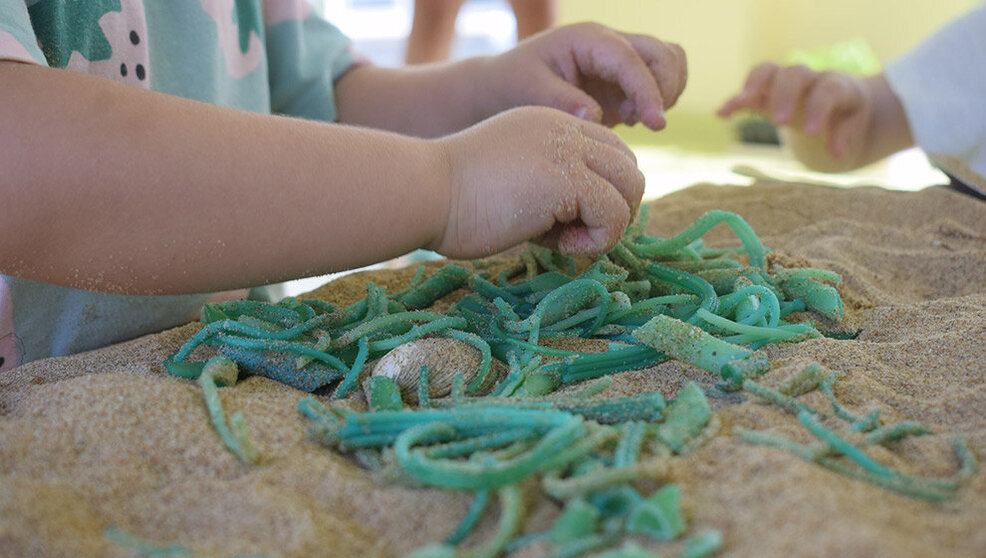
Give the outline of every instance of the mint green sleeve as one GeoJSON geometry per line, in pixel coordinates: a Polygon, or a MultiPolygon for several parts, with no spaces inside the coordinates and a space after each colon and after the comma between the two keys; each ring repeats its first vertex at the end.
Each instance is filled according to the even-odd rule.
{"type": "Polygon", "coordinates": [[[0,0],[0,60],[9,60],[46,65],[48,64],[39,46],[27,9],[27,2],[23,0],[0,0]]]}
{"type": "Polygon", "coordinates": [[[266,44],[269,68],[269,84],[271,95],[271,110],[275,113],[332,122],[338,118],[333,91],[335,81],[353,65],[355,60],[351,48],[351,42],[338,28],[312,13],[301,19],[290,19],[266,27],[266,44]]]}

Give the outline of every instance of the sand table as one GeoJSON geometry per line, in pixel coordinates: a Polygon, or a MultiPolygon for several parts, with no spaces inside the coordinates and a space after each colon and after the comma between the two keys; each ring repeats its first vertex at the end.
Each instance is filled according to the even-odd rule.
{"type": "MultiPolygon", "coordinates": [[[[108,526],[161,547],[178,544],[200,556],[400,556],[417,547],[444,540],[470,505],[470,494],[378,483],[350,458],[310,441],[296,403],[304,393],[259,376],[219,390],[225,408],[243,413],[261,456],[258,466],[244,465],[225,448],[211,425],[197,383],[167,375],[161,363],[201,326],[194,324],[84,354],[29,363],[0,377],[0,556],[133,556],[135,551],[105,537],[108,526]]],[[[960,433],[981,463],[986,455],[986,204],[940,187],[909,194],[868,188],[846,190],[764,181],[751,187],[696,186],[653,203],[647,235],[672,236],[711,208],[738,212],[752,225],[776,262],[834,270],[845,278],[839,289],[847,311],[840,327],[860,334],[854,339],[821,338],[764,347],[773,369],[759,381],[774,387],[793,371],[812,360],[844,374],[835,387],[839,401],[857,415],[877,407],[886,421],[914,420],[935,432],[874,448],[873,455],[904,474],[948,477],[960,467],[949,440],[960,433]]],[[[807,442],[806,433],[792,414],[748,395],[710,400],[720,423],[718,434],[690,455],[673,458],[666,480],[679,484],[690,533],[714,528],[723,534],[723,556],[985,556],[986,550],[986,474],[981,467],[951,502],[930,503],[842,476],[783,450],[743,442],[736,433],[751,428],[807,442]]],[[[643,370],[619,373],[603,395],[614,396],[658,390],[670,401],[688,379],[708,386],[718,379],[710,373],[673,361],[643,370]]],[[[312,295],[340,304],[363,298],[367,280],[396,291],[411,278],[413,269],[347,276],[318,290],[312,295]]],[[[559,512],[559,505],[531,490],[527,496],[525,532],[547,529],[559,512]]],[[[466,542],[485,540],[497,526],[494,504],[466,542]]],[[[727,228],[718,226],[706,238],[707,244],[737,244],[727,228]]],[[[681,544],[641,541],[664,556],[677,556],[681,544]]],[[[803,395],[804,402],[823,410],[829,404],[821,392],[803,395]]],[[[542,556],[548,547],[534,543],[514,556],[542,556]]]]}

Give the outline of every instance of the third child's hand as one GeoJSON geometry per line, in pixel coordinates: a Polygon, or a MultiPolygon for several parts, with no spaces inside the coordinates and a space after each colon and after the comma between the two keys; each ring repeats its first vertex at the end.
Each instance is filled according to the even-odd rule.
{"type": "Polygon", "coordinates": [[[864,138],[872,117],[872,101],[863,80],[838,72],[816,72],[804,66],[783,66],[765,62],[751,71],[742,91],[725,102],[716,112],[721,116],[728,116],[740,109],[751,109],[779,126],[786,126],[807,136],[816,136],[823,132],[826,153],[838,160],[854,149],[853,142],[864,138]]]}

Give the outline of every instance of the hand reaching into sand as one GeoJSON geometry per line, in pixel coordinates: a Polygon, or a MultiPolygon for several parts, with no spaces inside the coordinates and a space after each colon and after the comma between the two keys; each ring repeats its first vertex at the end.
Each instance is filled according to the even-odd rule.
{"type": "Polygon", "coordinates": [[[748,109],[758,113],[778,126],[784,127],[785,139],[799,160],[817,170],[834,171],[855,168],[878,159],[906,146],[911,141],[902,107],[882,75],[860,78],[837,72],[818,72],[801,65],[784,67],[774,63],[763,63],[751,71],[742,90],[723,104],[717,111],[718,116],[727,117],[741,109],[748,109]]]}
{"type": "Polygon", "coordinates": [[[495,253],[532,238],[545,245],[572,254],[598,254],[612,248],[638,208],[644,187],[644,178],[630,149],[613,133],[601,125],[583,121],[553,109],[541,107],[526,107],[509,111],[458,134],[439,140],[447,152],[451,179],[449,223],[431,248],[449,257],[474,257],[495,253]]]}

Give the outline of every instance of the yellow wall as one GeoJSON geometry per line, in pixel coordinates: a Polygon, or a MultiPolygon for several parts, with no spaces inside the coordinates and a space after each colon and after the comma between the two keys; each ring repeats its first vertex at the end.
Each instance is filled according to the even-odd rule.
{"type": "Polygon", "coordinates": [[[669,114],[669,128],[661,134],[648,133],[638,128],[620,131],[627,140],[684,144],[690,147],[716,149],[729,143],[731,135],[729,124],[717,120],[712,114],[717,106],[740,87],[750,67],[766,60],[779,60],[791,49],[816,47],[856,38],[865,38],[883,63],[900,55],[944,23],[977,4],[975,0],[665,0],[558,0],[560,24],[591,20],[628,32],[646,33],[681,44],[689,56],[689,83],[678,105],[669,114]]]}

